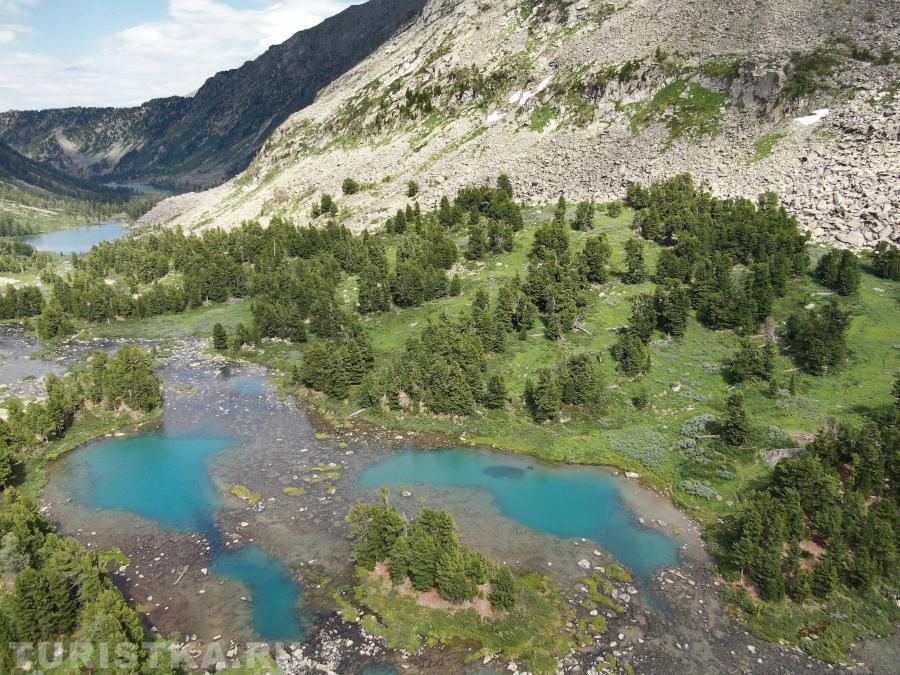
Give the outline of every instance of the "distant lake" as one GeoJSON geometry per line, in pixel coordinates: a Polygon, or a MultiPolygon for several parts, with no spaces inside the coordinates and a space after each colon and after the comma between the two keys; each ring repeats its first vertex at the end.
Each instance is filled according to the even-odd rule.
{"type": "Polygon", "coordinates": [[[119,220],[106,223],[90,225],[60,230],[25,237],[21,238],[39,251],[46,251],[64,254],[88,252],[94,245],[104,241],[127,237],[130,231],[125,220],[119,220]]]}

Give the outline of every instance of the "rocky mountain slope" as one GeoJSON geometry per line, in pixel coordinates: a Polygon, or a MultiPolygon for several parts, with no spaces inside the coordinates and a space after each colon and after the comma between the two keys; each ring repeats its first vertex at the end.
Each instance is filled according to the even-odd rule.
{"type": "Polygon", "coordinates": [[[900,236],[900,64],[893,48],[900,44],[900,15],[893,0],[638,0],[611,2],[600,0],[429,0],[417,19],[345,75],[320,92],[314,104],[292,116],[275,131],[246,172],[216,189],[167,199],[144,222],[196,227],[231,226],[251,217],[264,221],[278,213],[304,220],[322,192],[340,196],[342,180],[350,175],[364,185],[356,195],[339,197],[343,220],[355,227],[376,226],[406,202],[409,180],[420,184],[418,199],[428,207],[465,184],[509,173],[521,199],[551,200],[564,191],[569,198],[605,200],[624,195],[624,184],[689,171],[719,194],[752,196],[775,189],[818,239],[860,246],[900,236]]]}
{"type": "Polygon", "coordinates": [[[0,139],[25,155],[81,177],[102,176],[107,180],[151,182],[177,187],[200,188],[218,184],[245,168],[266,139],[288,116],[312,102],[318,90],[360,62],[414,16],[426,0],[375,0],[352,7],[308,30],[301,31],[281,45],[274,46],[256,60],[210,78],[193,97],[176,97],[154,100],[135,108],[76,108],[41,111],[13,111],[0,114],[0,139]]]}
{"type": "Polygon", "coordinates": [[[0,142],[0,185],[6,185],[30,192],[49,193],[53,195],[89,201],[125,201],[131,196],[131,192],[127,190],[107,188],[82,179],[75,178],[47,166],[38,163],[18,153],[0,142]]]}

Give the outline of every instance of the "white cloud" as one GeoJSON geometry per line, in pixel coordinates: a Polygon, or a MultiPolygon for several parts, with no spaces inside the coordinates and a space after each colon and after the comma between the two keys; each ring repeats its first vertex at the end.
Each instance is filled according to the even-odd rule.
{"type": "Polygon", "coordinates": [[[33,6],[37,4],[40,0],[0,0],[0,15],[15,15],[20,14],[25,7],[33,6]]]}
{"type": "Polygon", "coordinates": [[[20,33],[24,33],[31,32],[27,26],[12,24],[0,24],[0,45],[13,42],[20,33]]]}
{"type": "MultiPolygon", "coordinates": [[[[137,25],[110,36],[98,43],[92,56],[71,62],[38,54],[20,52],[2,44],[15,38],[14,32],[8,41],[3,38],[6,26],[0,26],[0,110],[76,106],[135,105],[152,98],[194,92],[209,77],[221,70],[236,67],[262,53],[268,46],[282,42],[298,31],[316,24],[357,0],[262,0],[259,9],[239,10],[216,0],[170,0],[168,14],[164,19],[137,25]]],[[[0,0],[0,9],[22,4],[22,0],[0,0]]]]}

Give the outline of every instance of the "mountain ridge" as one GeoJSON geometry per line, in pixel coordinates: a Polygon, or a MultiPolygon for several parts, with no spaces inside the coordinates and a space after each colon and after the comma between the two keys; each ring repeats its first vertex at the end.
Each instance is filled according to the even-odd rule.
{"type": "Polygon", "coordinates": [[[356,228],[377,227],[396,209],[408,203],[406,182],[413,179],[422,185],[417,198],[428,207],[463,185],[508,172],[525,200],[550,201],[564,191],[569,197],[602,201],[621,196],[628,180],[648,181],[688,170],[719,195],[751,196],[776,190],[815,238],[859,246],[900,237],[896,216],[900,201],[889,180],[900,160],[897,99],[898,61],[889,46],[898,43],[898,17],[885,0],[853,0],[824,8],[814,0],[710,3],[638,0],[620,6],[594,0],[535,3],[512,0],[487,4],[472,0],[430,0],[415,20],[365,60],[320,91],[314,104],[285,120],[243,175],[213,190],[169,199],[150,213],[145,222],[190,227],[233,226],[244,220],[282,215],[303,220],[321,193],[339,194],[343,179],[351,176],[369,188],[341,199],[343,221],[356,228]]]}
{"type": "Polygon", "coordinates": [[[256,59],[210,77],[194,96],[155,99],[133,108],[73,108],[0,113],[0,140],[24,155],[79,177],[102,177],[105,181],[150,182],[177,188],[212,187],[242,170],[274,129],[291,114],[311,103],[317,91],[368,55],[421,9],[425,0],[374,0],[360,5],[353,5],[307,30],[300,31],[280,45],[274,45],[256,59]]]}
{"type": "Polygon", "coordinates": [[[58,196],[91,201],[127,201],[132,194],[130,190],[110,188],[74,177],[29,159],[3,143],[0,143],[0,183],[7,183],[17,188],[48,193],[58,196]]]}

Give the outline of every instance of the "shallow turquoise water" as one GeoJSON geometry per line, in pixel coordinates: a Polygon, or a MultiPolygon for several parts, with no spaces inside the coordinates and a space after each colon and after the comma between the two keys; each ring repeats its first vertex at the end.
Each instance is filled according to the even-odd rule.
{"type": "Polygon", "coordinates": [[[114,221],[112,222],[54,231],[21,238],[38,250],[65,254],[74,253],[83,253],[89,251],[92,246],[103,241],[121,238],[128,235],[129,231],[125,226],[125,221],[114,221]]]}
{"type": "Polygon", "coordinates": [[[637,575],[645,579],[661,567],[678,563],[678,542],[669,536],[643,527],[621,497],[623,482],[600,470],[545,465],[521,458],[469,450],[444,450],[440,451],[411,451],[398,454],[365,468],[357,479],[361,487],[374,488],[384,485],[407,486],[417,484],[488,489],[501,513],[530,528],[560,537],[583,537],[596,541],[637,575]]]}
{"type": "Polygon", "coordinates": [[[242,582],[248,586],[253,600],[253,618],[255,630],[266,640],[294,640],[304,635],[304,629],[300,622],[297,603],[301,588],[283,564],[272,558],[262,549],[257,546],[250,545],[238,550],[219,553],[209,571],[213,574],[242,582]]]}
{"type": "Polygon", "coordinates": [[[247,396],[263,396],[266,392],[267,378],[260,376],[253,376],[248,375],[229,378],[229,386],[237,393],[247,396]]]}
{"type": "Polygon", "coordinates": [[[209,479],[206,464],[211,456],[234,445],[236,440],[226,437],[181,436],[155,432],[130,437],[107,439],[94,444],[66,458],[66,485],[76,501],[87,506],[128,511],[154,521],[166,530],[181,532],[210,532],[213,528],[215,513],[223,507],[222,499],[209,479]]]}
{"type": "Polygon", "coordinates": [[[298,640],[305,636],[299,603],[301,588],[284,565],[257,546],[249,546],[232,551],[224,550],[219,544],[220,536],[215,527],[215,516],[226,505],[210,479],[208,464],[216,454],[236,445],[236,438],[195,435],[170,435],[163,432],[153,432],[136,436],[103,440],[63,458],[61,477],[76,502],[91,507],[127,511],[149,519],[168,531],[204,533],[213,546],[210,573],[243,582],[249,588],[253,604],[253,625],[256,633],[265,640],[298,640]]]}

